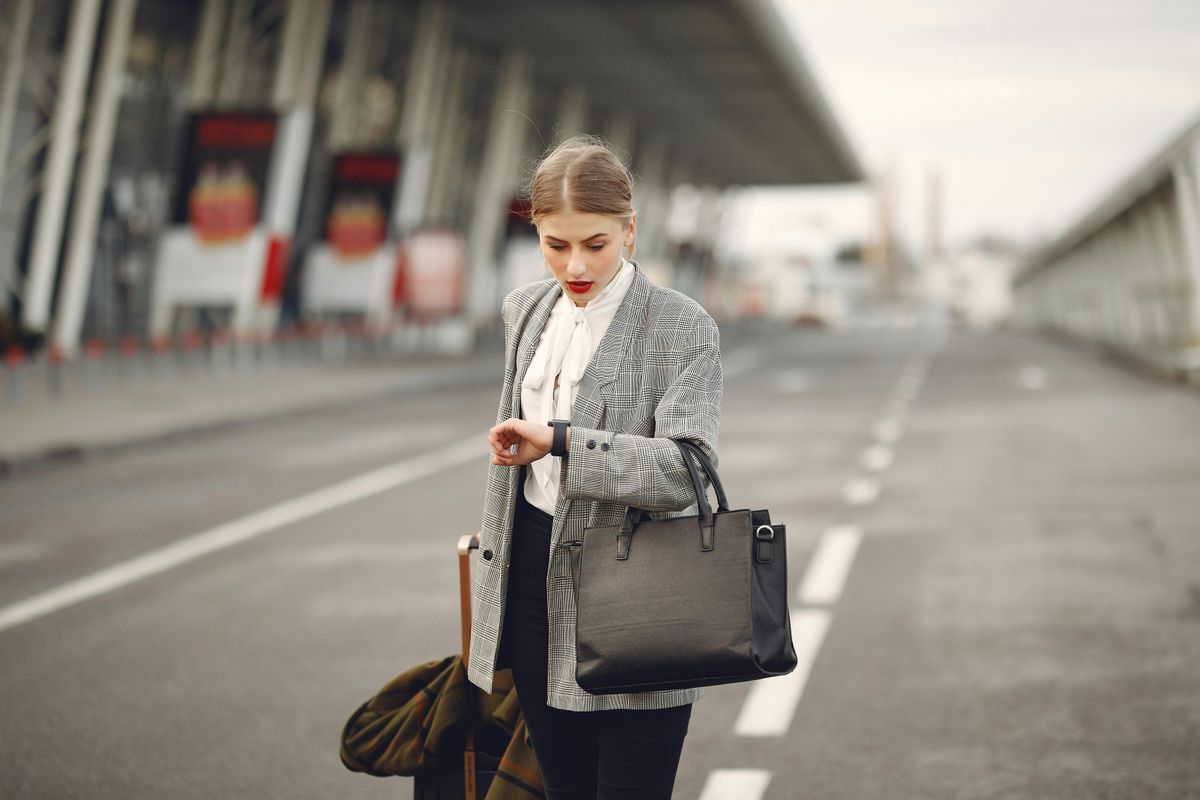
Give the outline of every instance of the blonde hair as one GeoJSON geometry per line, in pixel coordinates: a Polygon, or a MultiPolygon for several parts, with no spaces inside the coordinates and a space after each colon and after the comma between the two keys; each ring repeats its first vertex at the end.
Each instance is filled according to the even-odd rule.
{"type": "MultiPolygon", "coordinates": [[[[600,214],[622,218],[622,224],[627,226],[634,213],[632,192],[633,176],[623,160],[609,143],[599,136],[583,134],[571,137],[547,151],[538,163],[529,181],[530,220],[535,225],[544,217],[565,211],[600,214]]],[[[636,245],[636,238],[628,255],[632,258],[636,245]]]]}

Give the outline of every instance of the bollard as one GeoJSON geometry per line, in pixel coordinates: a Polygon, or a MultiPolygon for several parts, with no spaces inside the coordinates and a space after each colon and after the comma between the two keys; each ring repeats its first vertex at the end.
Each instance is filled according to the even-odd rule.
{"type": "Polygon", "coordinates": [[[202,371],[204,358],[202,351],[203,341],[198,331],[190,329],[180,335],[180,347],[184,372],[192,373],[202,371]]]}
{"type": "Polygon", "coordinates": [[[50,345],[47,355],[47,374],[50,392],[53,397],[58,398],[63,397],[65,386],[64,374],[66,358],[63,350],[59,344],[55,343],[50,345]]]}
{"type": "Polygon", "coordinates": [[[122,377],[127,383],[133,382],[137,377],[137,360],[141,347],[139,339],[134,335],[130,334],[123,337],[120,344],[121,367],[122,377]]]}
{"type": "Polygon", "coordinates": [[[265,371],[273,371],[278,367],[281,360],[281,338],[278,331],[270,329],[260,335],[256,340],[256,356],[261,369],[265,371]]]}
{"type": "Polygon", "coordinates": [[[376,321],[372,320],[366,323],[367,355],[372,360],[376,360],[380,358],[382,354],[382,326],[376,321]]]}
{"type": "Polygon", "coordinates": [[[396,355],[399,348],[399,340],[401,336],[401,327],[398,322],[394,317],[390,317],[386,323],[384,331],[385,351],[390,356],[396,355]]]}
{"type": "Polygon", "coordinates": [[[26,356],[24,351],[19,345],[10,345],[5,354],[5,363],[7,378],[7,394],[8,402],[13,405],[19,404],[24,393],[25,367],[26,356]]]}
{"type": "Polygon", "coordinates": [[[255,368],[255,333],[251,331],[240,331],[235,335],[234,355],[237,371],[241,374],[248,374],[253,372],[255,368]]]}
{"type": "Polygon", "coordinates": [[[105,342],[99,338],[91,338],[86,341],[84,349],[84,369],[86,386],[89,391],[96,391],[103,384],[103,364],[105,353],[105,342]]]}
{"type": "Polygon", "coordinates": [[[297,324],[291,324],[282,329],[277,339],[280,365],[286,367],[299,360],[300,355],[298,351],[302,346],[302,334],[297,324]]]}
{"type": "Polygon", "coordinates": [[[344,361],[347,355],[347,330],[345,325],[338,324],[331,327],[327,326],[323,328],[321,356],[323,361],[344,361]]]}
{"type": "Polygon", "coordinates": [[[174,366],[172,358],[172,344],[170,338],[164,335],[154,336],[151,342],[151,347],[154,373],[159,382],[166,382],[174,373],[174,366]]]}
{"type": "Polygon", "coordinates": [[[209,362],[212,373],[217,377],[222,378],[228,375],[231,369],[230,336],[224,328],[212,330],[209,341],[209,362]]]}

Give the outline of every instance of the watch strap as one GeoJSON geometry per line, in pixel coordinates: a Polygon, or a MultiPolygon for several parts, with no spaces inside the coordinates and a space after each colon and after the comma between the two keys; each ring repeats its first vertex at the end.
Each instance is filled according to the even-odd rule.
{"type": "Polygon", "coordinates": [[[563,420],[555,419],[546,423],[554,429],[550,454],[554,456],[562,457],[567,454],[566,446],[567,440],[567,429],[570,424],[570,420],[563,420]]]}

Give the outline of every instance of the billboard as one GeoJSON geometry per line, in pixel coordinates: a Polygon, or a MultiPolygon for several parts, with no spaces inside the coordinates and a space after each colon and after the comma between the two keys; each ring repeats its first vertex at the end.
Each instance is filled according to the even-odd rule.
{"type": "Polygon", "coordinates": [[[188,226],[199,241],[206,244],[224,244],[243,240],[261,220],[266,184],[278,126],[276,114],[269,112],[198,112],[188,119],[183,164],[173,217],[176,223],[188,226]]]}
{"type": "Polygon", "coordinates": [[[347,261],[371,257],[385,241],[401,166],[398,154],[391,152],[345,153],[335,156],[326,212],[325,236],[331,250],[339,259],[347,261]]]}

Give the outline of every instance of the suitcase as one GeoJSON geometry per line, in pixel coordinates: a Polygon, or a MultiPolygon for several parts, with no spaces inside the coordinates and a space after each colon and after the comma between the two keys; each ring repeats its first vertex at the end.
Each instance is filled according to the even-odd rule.
{"type": "MultiPolygon", "coordinates": [[[[462,769],[414,776],[414,800],[483,800],[494,778],[504,751],[508,743],[508,737],[496,727],[476,729],[473,712],[467,730],[462,769]]],[[[464,668],[468,662],[471,633],[471,584],[470,561],[471,551],[479,548],[480,534],[462,536],[458,541],[460,592],[460,617],[464,668]]],[[[468,707],[475,698],[473,692],[467,692],[468,707]]]]}

